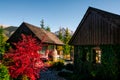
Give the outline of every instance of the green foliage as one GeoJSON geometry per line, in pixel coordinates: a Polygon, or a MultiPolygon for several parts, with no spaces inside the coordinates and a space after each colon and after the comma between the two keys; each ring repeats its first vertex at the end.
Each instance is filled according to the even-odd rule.
{"type": "Polygon", "coordinates": [[[71,79],[71,76],[73,76],[73,73],[62,71],[57,74],[61,77],[63,77],[67,80],[77,80],[75,79],[71,79]]]}
{"type": "Polygon", "coordinates": [[[69,80],[96,80],[98,79],[93,79],[91,76],[83,74],[73,74],[69,80]]]}
{"type": "Polygon", "coordinates": [[[47,25],[46,30],[50,32],[51,30],[49,26],[48,27],[47,25]]]}
{"type": "MultiPolygon", "coordinates": [[[[59,31],[58,38],[62,41],[63,41],[63,37],[61,29],[59,31]]],[[[63,46],[57,46],[57,50],[60,51],[64,50],[63,49],[63,46]]]]}
{"type": "Polygon", "coordinates": [[[7,67],[0,63],[0,80],[9,80],[10,78],[10,77],[7,67]]]}
{"type": "Polygon", "coordinates": [[[61,29],[59,31],[58,38],[62,41],[63,41],[63,37],[61,29]]]}
{"type": "Polygon", "coordinates": [[[27,76],[23,75],[24,76],[20,76],[16,78],[13,78],[13,80],[30,80],[27,76]]]}
{"type": "Polygon", "coordinates": [[[50,32],[51,30],[49,26],[46,26],[45,28],[44,21],[42,18],[40,26],[41,28],[50,32]]]}
{"type": "Polygon", "coordinates": [[[70,54],[70,45],[66,44],[65,46],[64,44],[64,50],[63,48],[64,55],[66,55],[70,54]]]}
{"type": "Polygon", "coordinates": [[[6,43],[6,39],[7,39],[4,34],[4,31],[1,25],[0,30],[0,54],[2,54],[3,55],[7,48],[6,47],[10,48],[8,47],[10,47],[8,43],[6,43]]]}
{"type": "Polygon", "coordinates": [[[102,73],[104,74],[104,78],[106,79],[113,80],[117,80],[118,75],[119,71],[118,70],[119,68],[119,64],[117,60],[118,60],[117,55],[118,54],[120,53],[116,53],[115,47],[117,46],[107,45],[109,46],[103,45],[101,46],[102,52],[102,63],[103,67],[101,68],[103,68],[102,73]]]}
{"type": "Polygon", "coordinates": [[[64,38],[64,43],[67,45],[64,45],[64,50],[63,51],[65,55],[71,54],[70,53],[70,51],[71,47],[68,43],[71,38],[71,36],[67,27],[66,30],[64,38]]]}
{"type": "Polygon", "coordinates": [[[73,64],[70,63],[66,65],[65,68],[67,70],[73,71],[73,64]]]}
{"type": "Polygon", "coordinates": [[[66,28],[64,41],[65,44],[69,44],[68,43],[71,37],[69,31],[69,30],[70,29],[66,28]]]}
{"type": "Polygon", "coordinates": [[[44,20],[42,18],[41,23],[40,25],[42,29],[45,29],[44,24],[44,20]]]}
{"type": "MultiPolygon", "coordinates": [[[[75,48],[76,54],[73,56],[75,56],[74,60],[75,60],[74,64],[76,67],[75,66],[75,71],[77,74],[90,77],[89,79],[91,80],[95,79],[93,80],[117,80],[119,76],[118,76],[120,73],[120,65],[119,67],[120,61],[120,45],[101,45],[100,48],[102,52],[101,59],[101,63],[97,64],[99,63],[93,63],[93,59],[92,61],[93,58],[92,53],[93,55],[92,48],[93,50],[94,46],[76,46],[75,48]],[[88,52],[86,53],[89,53],[89,58],[86,60],[81,59],[86,55],[83,54],[85,54],[84,50],[88,52]],[[87,50],[84,49],[88,48],[87,49],[87,50]]],[[[84,80],[83,78],[82,80],[84,80]]]]}
{"type": "Polygon", "coordinates": [[[59,60],[61,61],[55,62],[52,64],[52,68],[58,70],[62,70],[64,67],[64,61],[63,60],[59,60]]]}
{"type": "Polygon", "coordinates": [[[3,54],[5,51],[5,45],[4,47],[5,43],[3,40],[4,38],[3,33],[3,29],[4,28],[0,27],[0,54],[3,54]]]}
{"type": "MultiPolygon", "coordinates": [[[[65,55],[69,55],[71,50],[72,46],[71,47],[68,43],[71,38],[71,36],[68,28],[65,29],[65,34],[62,33],[62,29],[61,28],[59,29],[58,38],[62,41],[63,41],[65,45],[63,46],[63,54],[65,55]]],[[[62,50],[62,48],[57,47],[60,49],[58,50],[62,50]]]]}

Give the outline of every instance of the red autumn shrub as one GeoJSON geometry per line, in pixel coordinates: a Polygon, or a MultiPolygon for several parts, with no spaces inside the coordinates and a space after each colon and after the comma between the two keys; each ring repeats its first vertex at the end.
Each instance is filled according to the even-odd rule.
{"type": "Polygon", "coordinates": [[[38,52],[42,49],[42,45],[38,44],[36,40],[36,39],[31,36],[26,36],[22,34],[22,36],[21,34],[22,38],[19,42],[15,43],[14,44],[16,48],[17,49],[8,52],[5,56],[5,58],[9,58],[13,60],[12,61],[9,66],[9,72],[12,78],[17,78],[19,76],[26,76],[32,80],[37,80],[35,79],[39,78],[39,74],[40,70],[42,70],[44,68],[44,64],[40,58],[41,56],[38,52]]]}

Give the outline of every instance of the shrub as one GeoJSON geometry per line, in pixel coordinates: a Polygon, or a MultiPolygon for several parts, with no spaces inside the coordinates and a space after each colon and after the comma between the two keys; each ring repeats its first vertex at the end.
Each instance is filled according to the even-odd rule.
{"type": "Polygon", "coordinates": [[[54,62],[52,66],[52,68],[58,70],[62,70],[64,67],[64,62],[62,61],[57,61],[59,62],[54,62]]]}
{"type": "Polygon", "coordinates": [[[70,79],[73,74],[73,73],[66,72],[62,71],[63,72],[59,72],[58,75],[61,77],[63,77],[67,79],[67,80],[71,80],[70,79]]]}
{"type": "Polygon", "coordinates": [[[9,51],[7,54],[5,54],[4,58],[7,58],[4,60],[8,60],[9,70],[10,76],[13,78],[18,78],[20,76],[26,76],[32,80],[34,80],[38,78],[39,78],[39,74],[40,70],[44,68],[44,64],[40,58],[42,56],[37,52],[42,49],[41,45],[39,45],[36,41],[36,39],[31,36],[28,36],[22,35],[22,39],[17,43],[14,43],[14,44],[16,48],[17,49],[9,51]],[[9,62],[10,59],[10,64],[9,62]]]}
{"type": "Polygon", "coordinates": [[[10,78],[10,77],[7,67],[0,63],[0,80],[9,80],[10,78]]]}
{"type": "Polygon", "coordinates": [[[71,63],[68,64],[64,67],[68,70],[73,71],[73,64],[69,64],[71,63]]]}
{"type": "Polygon", "coordinates": [[[7,42],[6,44],[7,36],[5,36],[3,27],[1,25],[0,27],[0,60],[4,59],[3,58],[3,54],[6,53],[4,52],[10,48],[10,46],[7,42]]]}

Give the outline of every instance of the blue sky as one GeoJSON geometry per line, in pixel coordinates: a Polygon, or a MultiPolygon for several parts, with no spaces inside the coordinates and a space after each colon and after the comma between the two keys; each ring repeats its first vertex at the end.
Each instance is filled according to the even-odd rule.
{"type": "Polygon", "coordinates": [[[110,12],[118,14],[120,14],[120,0],[0,0],[0,24],[11,25],[15,26],[19,26],[23,21],[38,26],[40,26],[40,22],[43,18],[44,20],[45,26],[49,26],[50,27],[52,32],[58,31],[60,27],[67,27],[72,30],[75,31],[80,22],[89,6],[104,10],[110,12]]]}

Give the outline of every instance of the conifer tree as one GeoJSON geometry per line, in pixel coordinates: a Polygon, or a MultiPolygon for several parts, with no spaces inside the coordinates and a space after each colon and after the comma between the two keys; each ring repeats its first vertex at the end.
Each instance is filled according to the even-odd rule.
{"type": "MultiPolygon", "coordinates": [[[[58,38],[62,41],[63,41],[63,37],[62,33],[61,28],[59,29],[58,38]]],[[[63,50],[63,46],[57,46],[57,49],[59,52],[63,50]]]]}
{"type": "Polygon", "coordinates": [[[51,30],[49,26],[46,26],[45,28],[44,21],[42,18],[40,26],[41,28],[50,32],[51,30]]]}
{"type": "Polygon", "coordinates": [[[69,34],[69,30],[70,29],[66,28],[64,39],[64,44],[65,42],[63,53],[64,51],[64,55],[66,55],[70,54],[70,45],[68,43],[71,37],[70,32],[69,34]]]}
{"type": "Polygon", "coordinates": [[[63,37],[61,29],[61,27],[58,34],[58,38],[62,41],[63,41],[63,37]]]}
{"type": "Polygon", "coordinates": [[[42,18],[40,26],[42,29],[45,29],[44,24],[44,20],[42,18]]]}

